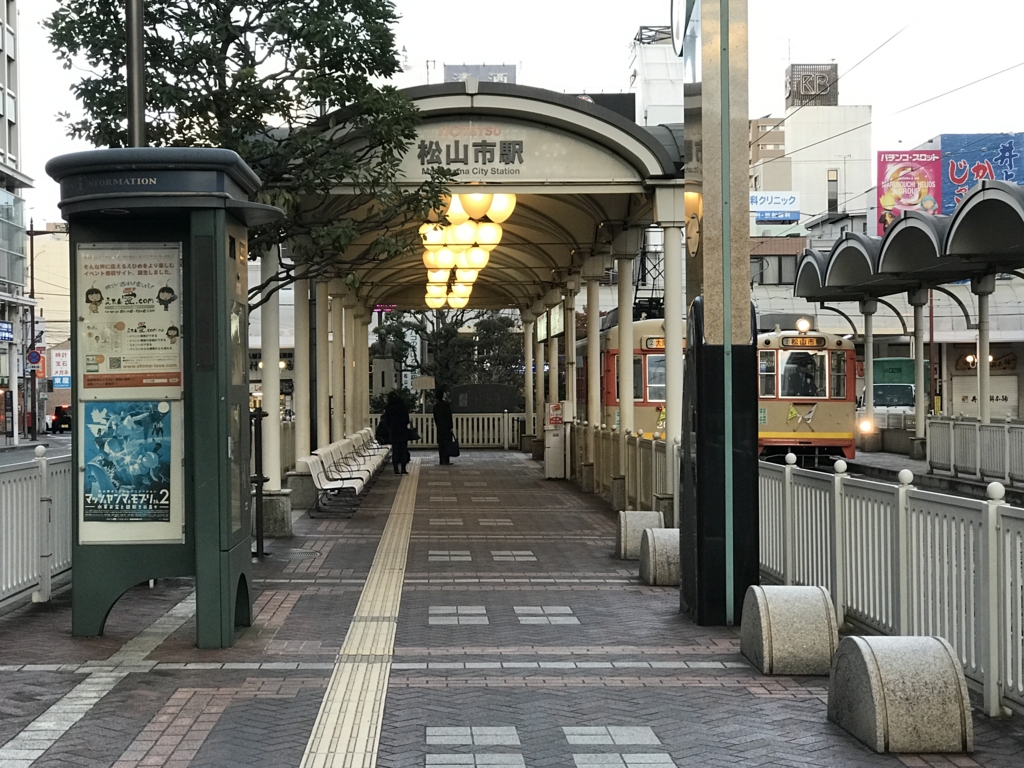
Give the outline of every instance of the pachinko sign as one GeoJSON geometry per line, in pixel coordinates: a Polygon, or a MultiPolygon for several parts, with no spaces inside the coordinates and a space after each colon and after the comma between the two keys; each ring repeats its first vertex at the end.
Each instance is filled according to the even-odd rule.
{"type": "Polygon", "coordinates": [[[877,154],[877,185],[878,235],[882,235],[902,211],[913,210],[932,215],[942,213],[942,154],[938,151],[884,151],[877,154]]]}
{"type": "Polygon", "coordinates": [[[980,182],[986,180],[995,180],[1018,184],[1024,183],[1024,134],[943,134],[941,138],[943,169],[943,185],[945,190],[943,214],[951,215],[970,189],[980,182]]]}

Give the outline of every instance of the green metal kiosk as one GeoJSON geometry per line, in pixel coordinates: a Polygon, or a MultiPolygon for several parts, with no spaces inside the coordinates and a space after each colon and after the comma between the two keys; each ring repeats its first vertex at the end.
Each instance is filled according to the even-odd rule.
{"type": "Polygon", "coordinates": [[[69,224],[72,292],[73,458],[78,484],[74,494],[72,630],[75,636],[100,636],[111,608],[129,588],[152,579],[195,576],[197,646],[204,649],[232,646],[236,627],[251,624],[250,430],[248,413],[247,228],[281,218],[281,210],[247,200],[259,186],[259,179],[236,153],[224,149],[132,148],[75,153],[51,159],[45,171],[61,184],[61,212],[69,224]]]}

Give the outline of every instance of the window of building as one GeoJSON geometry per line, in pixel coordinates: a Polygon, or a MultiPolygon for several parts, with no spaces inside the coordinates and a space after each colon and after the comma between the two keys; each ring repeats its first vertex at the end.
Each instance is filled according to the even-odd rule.
{"type": "Polygon", "coordinates": [[[751,256],[751,278],[753,282],[762,285],[791,285],[795,283],[796,265],[797,259],[796,255],[769,255],[765,256],[751,256]]]}

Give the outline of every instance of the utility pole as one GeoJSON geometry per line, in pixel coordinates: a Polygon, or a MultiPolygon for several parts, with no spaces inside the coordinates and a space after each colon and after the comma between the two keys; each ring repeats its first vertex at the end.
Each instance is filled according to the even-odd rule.
{"type": "Polygon", "coordinates": [[[146,147],[145,122],[145,68],[144,45],[144,0],[128,0],[126,10],[128,103],[127,108],[128,136],[130,147],[146,147]]]}
{"type": "MultiPolygon", "coordinates": [[[[30,240],[30,276],[29,295],[33,302],[31,309],[29,352],[36,349],[36,325],[35,321],[36,315],[34,283],[34,276],[35,272],[34,265],[35,260],[34,243],[34,236],[52,234],[47,230],[38,231],[34,230],[34,219],[30,219],[30,225],[27,234],[30,240]]],[[[29,441],[36,441],[38,434],[38,416],[37,371],[25,371],[30,374],[30,401],[28,411],[31,415],[31,427],[29,431],[29,441]]]]}

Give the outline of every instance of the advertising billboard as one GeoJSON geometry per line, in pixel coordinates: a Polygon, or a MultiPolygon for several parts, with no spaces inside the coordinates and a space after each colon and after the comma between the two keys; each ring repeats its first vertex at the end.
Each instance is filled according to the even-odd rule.
{"type": "Polygon", "coordinates": [[[934,150],[914,150],[910,151],[883,151],[877,153],[877,204],[878,218],[877,235],[883,235],[890,224],[903,210],[913,210],[932,215],[942,212],[942,153],[934,150]]]}
{"type": "Polygon", "coordinates": [[[749,195],[750,212],[755,216],[756,224],[786,224],[800,222],[800,210],[799,193],[791,191],[780,192],[764,191],[752,191],[749,195]]]}
{"type": "Polygon", "coordinates": [[[1017,184],[1024,184],[1024,163],[1018,163],[1024,151],[1024,133],[1004,133],[1000,134],[942,134],[940,138],[943,170],[943,195],[942,214],[953,215],[956,206],[976,183],[986,179],[1006,181],[1017,184]]]}

